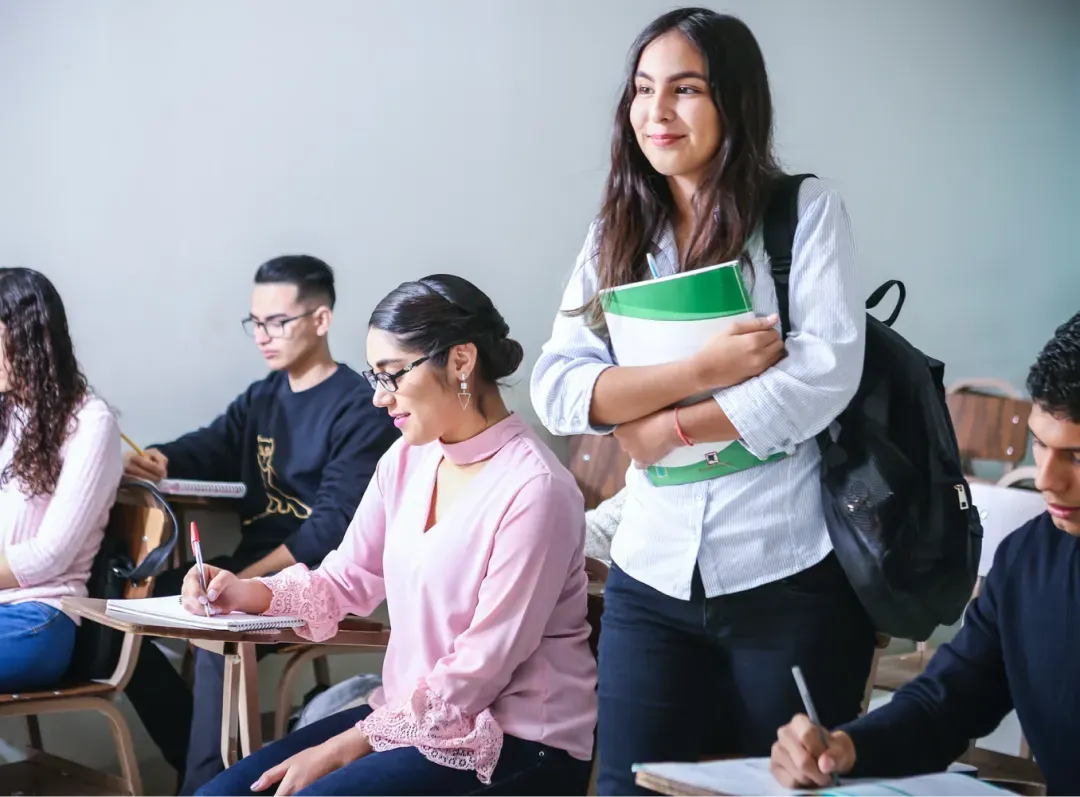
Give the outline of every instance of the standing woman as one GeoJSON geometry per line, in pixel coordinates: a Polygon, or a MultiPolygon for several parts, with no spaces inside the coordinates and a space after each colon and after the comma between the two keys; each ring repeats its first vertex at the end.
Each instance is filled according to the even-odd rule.
{"type": "Polygon", "coordinates": [[[626,86],[616,114],[609,179],[599,217],[590,230],[549,339],[532,375],[532,400],[540,419],[553,434],[614,434],[632,459],[622,517],[611,548],[613,564],[606,588],[599,670],[599,789],[602,794],[639,793],[630,770],[633,762],[695,759],[705,754],[768,755],[778,727],[803,708],[790,668],[800,665],[826,727],[856,717],[873,654],[873,628],[832,552],[820,498],[817,433],[828,427],[854,395],[861,375],[865,319],[848,216],[836,191],[814,178],[802,184],[790,277],[790,336],[782,344],[775,329],[777,301],[759,226],[774,182],[781,173],[771,150],[772,106],[763,56],[750,30],[738,19],[693,7],[669,12],[648,26],[631,48],[626,86]],[[759,319],[732,327],[691,358],[658,366],[620,367],[605,339],[597,291],[649,278],[646,255],[653,254],[661,277],[740,258],[759,319]],[[739,440],[762,463],[729,475],[682,486],[653,487],[642,469],[688,441],[739,440]],[[675,403],[711,391],[712,398],[674,412],[675,403]]]}
{"type": "Polygon", "coordinates": [[[0,648],[0,693],[48,687],[60,679],[70,664],[75,638],[76,622],[59,609],[63,596],[85,596],[91,565],[100,545],[121,476],[120,432],[108,405],[91,394],[74,355],[63,304],[51,282],[37,271],[5,267],[0,270],[0,648]]]}

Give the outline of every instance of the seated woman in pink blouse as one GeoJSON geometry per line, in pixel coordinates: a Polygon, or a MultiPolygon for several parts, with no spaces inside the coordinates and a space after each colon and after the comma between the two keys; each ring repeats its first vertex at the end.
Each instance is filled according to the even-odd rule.
{"type": "Polygon", "coordinates": [[[486,295],[463,278],[439,275],[401,285],[380,302],[370,318],[367,352],[376,405],[387,409],[404,436],[383,457],[341,545],[313,572],[298,564],[270,577],[248,580],[209,567],[205,596],[194,571],[184,580],[183,601],[190,612],[201,613],[207,601],[213,610],[300,616],[308,623],[299,633],[316,641],[331,637],[345,614],[367,615],[386,599],[393,630],[383,669],[383,687],[365,707],[345,711],[303,728],[240,761],[197,792],[205,795],[246,794],[277,788],[277,794],[586,794],[596,714],[595,662],[588,645],[583,498],[570,474],[523,420],[507,410],[496,383],[519,367],[523,351],[486,295]]]}
{"type": "Polygon", "coordinates": [[[76,621],[59,610],[63,596],[85,596],[91,565],[100,545],[121,476],[120,434],[115,418],[104,402],[92,396],[75,358],[63,304],[53,285],[40,273],[24,268],[0,268],[0,692],[24,691],[54,685],[68,669],[74,648],[76,621]]]}

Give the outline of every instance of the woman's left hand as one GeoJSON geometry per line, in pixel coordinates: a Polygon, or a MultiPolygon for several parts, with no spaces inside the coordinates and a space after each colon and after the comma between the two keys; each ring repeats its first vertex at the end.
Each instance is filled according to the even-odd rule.
{"type": "Polygon", "coordinates": [[[618,425],[613,433],[624,451],[629,455],[636,467],[643,469],[653,465],[683,443],[676,430],[673,410],[665,409],[634,421],[618,425]]]}
{"type": "Polygon", "coordinates": [[[287,759],[278,765],[264,772],[250,788],[256,792],[262,791],[281,781],[274,796],[294,795],[321,778],[373,752],[368,739],[358,728],[353,728],[317,746],[309,748],[287,759]]]}

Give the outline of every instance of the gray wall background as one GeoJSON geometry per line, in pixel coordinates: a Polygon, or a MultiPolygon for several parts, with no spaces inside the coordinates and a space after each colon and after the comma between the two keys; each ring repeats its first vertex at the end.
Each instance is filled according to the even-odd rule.
{"type": "MultiPolygon", "coordinates": [[[[69,308],[80,356],[95,387],[122,411],[125,430],[142,441],[169,437],[208,420],[265,367],[238,324],[248,309],[250,279],[259,262],[282,252],[312,251],[337,267],[341,295],[332,340],[337,357],[362,367],[366,321],[373,304],[400,281],[439,271],[459,272],[490,292],[532,361],[547,335],[562,287],[596,208],[605,175],[607,144],[626,49],[641,26],[673,4],[648,0],[291,1],[0,0],[0,264],[37,267],[55,280],[69,308]]],[[[1080,307],[1078,261],[1071,234],[1080,206],[1080,4],[1066,0],[920,0],[900,4],[851,0],[733,0],[714,7],[739,14],[753,27],[766,53],[775,94],[778,145],[789,169],[813,171],[838,182],[854,220],[867,292],[889,276],[907,281],[910,299],[898,328],[948,365],[948,378],[982,374],[1022,382],[1028,364],[1055,326],[1080,307]]],[[[531,419],[524,368],[509,398],[531,419]]]]}

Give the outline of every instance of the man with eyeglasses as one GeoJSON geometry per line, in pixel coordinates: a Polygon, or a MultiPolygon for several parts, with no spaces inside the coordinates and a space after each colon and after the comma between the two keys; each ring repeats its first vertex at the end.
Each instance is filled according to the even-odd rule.
{"type": "MultiPolygon", "coordinates": [[[[208,426],[124,459],[128,476],[156,481],[167,478],[244,482],[248,490],[236,507],[241,519],[241,540],[233,554],[212,558],[210,563],[248,578],[274,573],[298,562],[314,569],[341,541],[380,458],[399,435],[387,413],[372,405],[373,391],[365,378],[331,356],[328,340],[335,302],[334,273],[325,262],[309,255],[288,255],[265,262],[256,272],[250,314],[242,323],[272,371],[246,389],[208,426]]],[[[169,763],[185,773],[183,793],[191,793],[221,769],[219,745],[223,659],[209,654],[197,656],[195,699],[158,647],[145,643],[127,694],[169,763]],[[188,726],[192,728],[189,754],[188,726]]],[[[161,573],[155,585],[155,596],[179,594],[186,567],[161,573]]]]}

